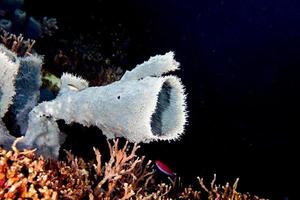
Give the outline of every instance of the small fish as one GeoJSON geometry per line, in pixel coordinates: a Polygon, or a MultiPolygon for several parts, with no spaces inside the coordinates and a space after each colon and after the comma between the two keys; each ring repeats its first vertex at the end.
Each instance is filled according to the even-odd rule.
{"type": "Polygon", "coordinates": [[[176,176],[176,174],[165,164],[161,161],[160,160],[156,160],[155,163],[158,169],[165,174],[169,176],[176,176]]]}
{"type": "Polygon", "coordinates": [[[5,185],[6,181],[1,179],[0,180],[0,188],[1,188],[5,185]]]}

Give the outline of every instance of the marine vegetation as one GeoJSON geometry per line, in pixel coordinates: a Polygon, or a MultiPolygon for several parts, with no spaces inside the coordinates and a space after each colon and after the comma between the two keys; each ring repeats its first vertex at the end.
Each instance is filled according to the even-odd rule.
{"type": "Polygon", "coordinates": [[[204,184],[203,178],[198,178],[198,183],[195,187],[183,185],[178,177],[170,178],[169,183],[157,182],[156,178],[157,174],[151,161],[142,156],[142,157],[137,156],[137,151],[140,147],[136,143],[132,144],[127,142],[121,146],[118,139],[108,142],[109,154],[108,159],[103,159],[103,155],[98,149],[94,149],[95,155],[95,161],[86,161],[81,158],[77,158],[70,152],[66,152],[66,159],[61,161],[48,160],[41,156],[37,156],[35,149],[31,150],[18,150],[16,144],[23,139],[19,138],[14,141],[11,151],[0,148],[0,199],[16,199],[20,198],[25,199],[91,199],[138,199],[142,200],[151,199],[198,199],[221,200],[257,200],[261,198],[247,194],[243,194],[237,191],[239,178],[231,185],[227,183],[223,186],[217,185],[215,175],[209,187],[204,184]]]}

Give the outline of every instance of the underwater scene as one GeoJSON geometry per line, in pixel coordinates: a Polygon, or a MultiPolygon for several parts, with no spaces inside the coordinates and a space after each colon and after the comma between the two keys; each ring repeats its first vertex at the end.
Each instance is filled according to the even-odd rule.
{"type": "Polygon", "coordinates": [[[208,0],[96,0],[77,1],[56,0],[0,0],[0,199],[54,199],[86,199],[93,200],[123,199],[143,200],[150,199],[264,200],[289,200],[297,172],[296,137],[299,132],[300,96],[300,2],[289,0],[254,0],[250,1],[208,0]]]}

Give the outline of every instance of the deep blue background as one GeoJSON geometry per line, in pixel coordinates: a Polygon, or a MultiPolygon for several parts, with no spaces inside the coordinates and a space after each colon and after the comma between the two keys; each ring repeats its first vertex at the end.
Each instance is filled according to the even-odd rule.
{"type": "Polygon", "coordinates": [[[188,178],[198,175],[208,178],[214,173],[218,173],[220,182],[227,180],[232,181],[237,177],[241,178],[240,189],[275,199],[281,199],[290,193],[291,181],[296,173],[295,154],[297,143],[296,136],[299,132],[300,96],[300,55],[300,2],[293,0],[257,0],[241,1],[191,0],[137,0],[121,1],[113,0],[101,1],[81,1],[77,2],[52,0],[28,4],[32,11],[41,14],[56,15],[61,22],[72,23],[80,29],[96,30],[97,24],[89,24],[88,15],[100,16],[112,23],[121,23],[126,26],[131,40],[129,52],[129,67],[142,62],[150,56],[171,50],[175,51],[177,60],[181,62],[182,70],[178,73],[186,86],[188,94],[189,124],[185,135],[182,140],[174,143],[156,143],[144,146],[143,152],[153,159],[159,159],[165,162],[179,174],[188,178]]]}

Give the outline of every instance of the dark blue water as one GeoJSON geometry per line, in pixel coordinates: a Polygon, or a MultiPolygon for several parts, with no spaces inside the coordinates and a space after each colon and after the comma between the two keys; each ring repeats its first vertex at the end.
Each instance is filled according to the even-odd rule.
{"type": "Polygon", "coordinates": [[[190,178],[198,175],[208,177],[215,173],[219,175],[221,184],[224,180],[232,181],[237,177],[241,177],[240,190],[247,191],[274,199],[282,199],[290,193],[290,181],[297,172],[295,165],[296,136],[299,132],[300,72],[300,2],[293,0],[255,0],[245,1],[185,0],[154,0],[106,1],[62,2],[57,0],[40,3],[31,3],[27,5],[32,13],[45,15],[46,10],[49,15],[57,15],[63,23],[71,23],[79,29],[93,30],[98,24],[89,24],[88,16],[94,15],[112,23],[122,23],[127,28],[130,41],[128,68],[144,61],[150,56],[171,50],[175,51],[177,60],[181,62],[182,70],[176,74],[182,77],[188,93],[189,124],[185,135],[181,141],[174,143],[157,143],[144,146],[143,152],[153,159],[160,159],[184,177],[190,178]]]}

